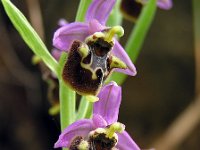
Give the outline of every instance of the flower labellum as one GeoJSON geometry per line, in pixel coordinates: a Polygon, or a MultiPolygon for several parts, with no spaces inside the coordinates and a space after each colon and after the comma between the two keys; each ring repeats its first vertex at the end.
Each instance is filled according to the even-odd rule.
{"type": "Polygon", "coordinates": [[[90,132],[89,135],[89,139],[90,147],[96,150],[109,150],[113,149],[117,145],[118,139],[118,135],[115,133],[119,132],[119,133],[124,131],[125,127],[126,126],[118,122],[117,122],[110,125],[105,128],[98,128],[95,130],[90,132]]]}
{"type": "Polygon", "coordinates": [[[69,52],[68,58],[64,66],[62,76],[66,84],[67,84],[74,90],[78,93],[82,95],[92,95],[96,96],[98,93],[102,85],[105,80],[110,74],[114,68],[126,69],[127,68],[126,64],[117,57],[111,54],[113,48],[115,40],[114,39],[115,34],[122,36],[124,32],[123,28],[120,26],[115,26],[111,28],[107,28],[100,32],[96,32],[86,38],[84,42],[76,40],[73,42],[69,52]]]}
{"type": "Polygon", "coordinates": [[[115,133],[119,132],[123,132],[125,128],[123,127],[126,127],[122,124],[118,122],[117,122],[113,124],[104,128],[97,128],[97,129],[90,132],[87,139],[86,137],[85,139],[81,136],[76,136],[72,141],[69,147],[70,150],[115,150],[118,142],[118,135],[115,133]]]}

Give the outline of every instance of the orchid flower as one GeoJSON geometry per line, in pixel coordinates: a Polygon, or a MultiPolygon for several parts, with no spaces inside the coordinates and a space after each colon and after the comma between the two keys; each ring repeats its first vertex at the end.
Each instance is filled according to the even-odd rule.
{"type": "MultiPolygon", "coordinates": [[[[62,51],[69,51],[73,41],[78,40],[83,42],[88,37],[96,33],[96,32],[100,32],[108,28],[105,25],[109,15],[110,14],[112,9],[115,4],[116,0],[93,0],[89,7],[85,17],[85,22],[74,22],[63,26],[56,31],[53,38],[53,45],[58,49],[62,51]]],[[[127,69],[114,69],[117,71],[125,73],[133,76],[136,74],[136,70],[134,65],[129,57],[123,48],[116,39],[115,41],[114,39],[114,44],[111,53],[120,59],[127,65],[127,69]]],[[[53,54],[58,54],[58,52],[53,52],[53,54]]]]}
{"type": "Polygon", "coordinates": [[[64,130],[59,137],[58,141],[54,145],[55,148],[62,147],[66,147],[71,150],[75,149],[80,150],[89,150],[93,149],[100,150],[138,150],[140,149],[125,130],[125,126],[121,123],[117,122],[118,118],[119,109],[121,101],[121,87],[116,84],[115,82],[111,82],[111,83],[103,87],[100,92],[98,96],[100,100],[94,104],[93,115],[92,119],[82,119],[77,121],[73,123],[64,130]]]}

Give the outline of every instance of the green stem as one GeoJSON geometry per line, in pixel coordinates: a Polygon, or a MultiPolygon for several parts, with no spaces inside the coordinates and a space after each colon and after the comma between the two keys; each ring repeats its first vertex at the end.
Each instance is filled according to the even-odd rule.
{"type": "Polygon", "coordinates": [[[60,98],[60,113],[61,125],[61,129],[62,131],[69,125],[75,121],[75,91],[73,91],[65,84],[63,80],[60,80],[59,85],[60,83],[60,88],[59,92],[60,98]]]}
{"type": "Polygon", "coordinates": [[[92,0],[80,0],[80,1],[78,9],[76,16],[76,20],[75,18],[76,22],[84,22],[86,12],[88,8],[88,7],[92,0]]]}
{"type": "Polygon", "coordinates": [[[117,25],[121,25],[122,23],[122,17],[121,13],[119,9],[120,9],[120,4],[121,0],[117,0],[117,1],[112,11],[111,12],[111,13],[106,24],[111,27],[117,25]]]}
{"type": "Polygon", "coordinates": [[[132,31],[128,41],[125,48],[126,48],[128,54],[131,58],[134,63],[138,57],[139,54],[143,43],[151,25],[154,18],[157,6],[156,4],[157,0],[150,0],[148,4],[144,8],[144,10],[143,10],[140,18],[136,24],[135,28],[132,31]]]}
{"type": "Polygon", "coordinates": [[[91,118],[92,116],[93,108],[93,104],[95,103],[90,102],[89,103],[85,117],[86,118],[91,118]]]}
{"type": "Polygon", "coordinates": [[[76,119],[77,120],[85,118],[87,112],[89,107],[89,103],[92,103],[90,102],[87,100],[86,100],[85,96],[82,96],[79,106],[77,114],[76,119]]]}
{"type": "MultiPolygon", "coordinates": [[[[149,0],[147,4],[145,5],[137,22],[135,26],[132,30],[130,37],[127,39],[129,39],[125,47],[127,53],[133,62],[135,62],[138,57],[139,54],[143,43],[147,34],[151,24],[154,18],[157,6],[156,4],[157,0],[149,0]]],[[[118,73],[113,73],[113,74],[110,79],[115,81],[119,84],[122,84],[125,80],[127,77],[126,75],[118,73]]]]}

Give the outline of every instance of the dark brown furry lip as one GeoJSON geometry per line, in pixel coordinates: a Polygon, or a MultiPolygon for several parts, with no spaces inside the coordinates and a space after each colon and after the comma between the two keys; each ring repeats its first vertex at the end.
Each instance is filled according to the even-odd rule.
{"type": "Polygon", "coordinates": [[[97,94],[99,89],[102,85],[102,83],[110,72],[110,66],[109,62],[111,62],[109,55],[110,55],[109,52],[111,47],[102,47],[98,42],[94,43],[90,43],[88,46],[89,48],[89,52],[88,56],[83,59],[79,52],[79,48],[83,43],[79,41],[74,41],[71,47],[69,54],[68,59],[64,67],[62,76],[63,76],[64,81],[73,89],[78,93],[82,95],[95,95],[97,94]],[[91,64],[91,70],[82,67],[81,63],[86,64],[86,65],[91,64]],[[95,73],[97,78],[96,79],[92,78],[93,71],[95,73]]]}

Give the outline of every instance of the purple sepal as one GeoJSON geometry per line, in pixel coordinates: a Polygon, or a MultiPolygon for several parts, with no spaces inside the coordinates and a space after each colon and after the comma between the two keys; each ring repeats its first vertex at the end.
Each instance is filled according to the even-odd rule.
{"type": "Polygon", "coordinates": [[[84,41],[87,36],[89,35],[89,31],[88,24],[78,22],[74,22],[63,26],[56,31],[53,38],[53,44],[57,49],[62,50],[68,51],[73,41],[76,40],[84,41]]]}
{"type": "Polygon", "coordinates": [[[93,0],[93,1],[89,7],[86,15],[86,22],[89,22],[94,19],[98,20],[102,25],[106,25],[105,24],[116,1],[117,0],[93,0]]]}
{"type": "Polygon", "coordinates": [[[63,147],[68,147],[70,146],[70,142],[77,136],[81,136],[86,137],[89,133],[90,131],[94,129],[94,127],[93,123],[91,119],[84,119],[77,121],[72,124],[65,129],[61,134],[59,137],[58,141],[55,143],[54,148],[63,147]]]}
{"type": "Polygon", "coordinates": [[[125,131],[121,132],[123,133],[118,133],[118,143],[116,147],[117,148],[120,150],[140,150],[140,149],[137,144],[133,141],[129,134],[125,131]]]}
{"type": "Polygon", "coordinates": [[[119,58],[127,65],[128,69],[115,69],[115,71],[124,73],[128,75],[135,76],[137,73],[136,69],[130,58],[124,49],[119,43],[119,42],[115,40],[115,44],[113,48],[112,53],[119,58]]]}
{"type": "Polygon", "coordinates": [[[106,121],[108,125],[113,124],[111,123],[117,122],[118,118],[119,109],[121,101],[121,87],[116,84],[118,83],[112,82],[107,85],[104,86],[101,90],[98,96],[99,97],[99,101],[94,103],[94,107],[93,114],[97,114],[103,117],[106,121]]]}

